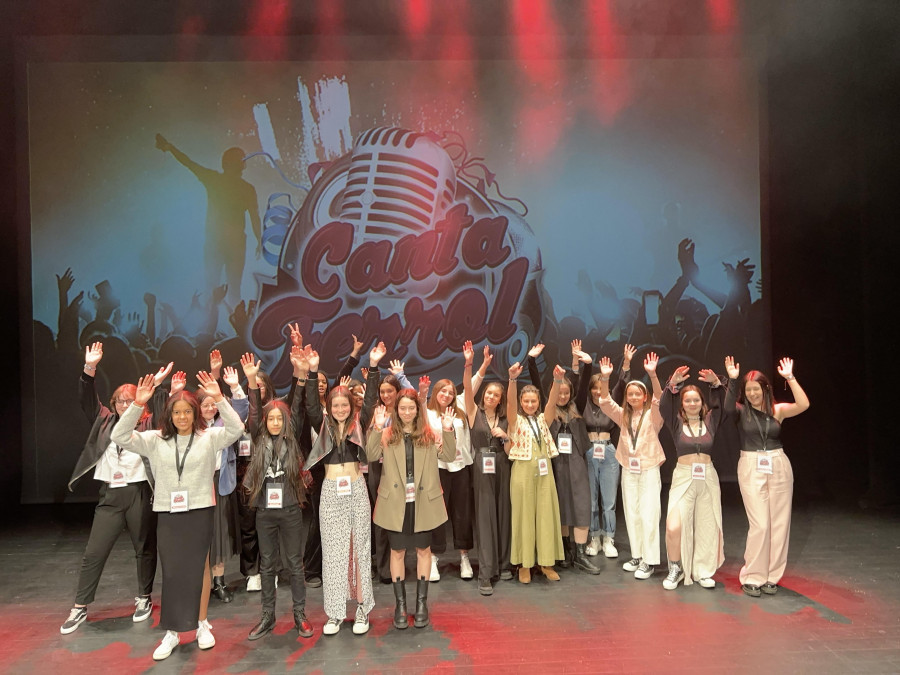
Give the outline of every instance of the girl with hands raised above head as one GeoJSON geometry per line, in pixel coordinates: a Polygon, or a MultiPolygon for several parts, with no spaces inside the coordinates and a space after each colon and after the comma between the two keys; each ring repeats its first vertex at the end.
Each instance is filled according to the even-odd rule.
{"type": "Polygon", "coordinates": [[[388,532],[391,551],[390,567],[396,602],[393,624],[397,629],[406,629],[408,625],[405,585],[405,553],[408,548],[415,548],[417,561],[416,572],[417,580],[414,625],[419,628],[429,624],[427,601],[431,555],[432,531],[447,521],[447,511],[443,498],[437,460],[453,461],[456,456],[455,411],[450,405],[441,414],[439,437],[428,422],[417,392],[411,388],[399,391],[396,402],[396,417],[389,426],[383,426],[387,415],[382,408],[376,414],[375,424],[368,438],[366,449],[369,463],[383,458],[381,479],[372,521],[388,532]]]}
{"type": "Polygon", "coordinates": [[[546,420],[554,415],[560,385],[563,381],[564,371],[558,364],[553,371],[553,382],[545,408],[540,411],[540,391],[532,385],[527,385],[517,392],[517,380],[523,369],[518,362],[510,366],[507,399],[508,434],[511,441],[509,456],[513,463],[510,481],[510,494],[512,514],[511,545],[511,564],[519,565],[519,582],[531,583],[531,568],[537,563],[548,580],[559,581],[559,575],[552,566],[563,557],[559,504],[551,459],[559,454],[546,420]]]}
{"type": "Polygon", "coordinates": [[[218,450],[237,441],[243,432],[243,424],[221,392],[215,379],[206,372],[197,374],[199,396],[213,398],[224,423],[222,427],[206,427],[202,419],[197,396],[187,391],[181,391],[169,397],[158,431],[134,431],[143,411],[143,406],[152,396],[157,384],[151,374],[142,378],[137,386],[133,404],[126,410],[112,432],[112,442],[149,459],[156,480],[153,508],[158,517],[157,533],[159,554],[163,569],[163,586],[159,626],[168,631],[153,656],[155,660],[166,659],[180,642],[179,633],[195,628],[200,649],[210,649],[215,643],[206,614],[210,586],[208,556],[211,542],[214,498],[212,488],[218,450]]]}
{"type": "Polygon", "coordinates": [[[651,351],[644,359],[644,368],[652,383],[652,395],[643,382],[636,380],[629,381],[625,388],[625,405],[621,406],[609,396],[609,379],[613,370],[612,362],[604,356],[600,363],[600,409],[621,428],[615,457],[622,468],[621,477],[622,498],[632,557],[623,566],[624,571],[633,572],[636,579],[649,579],[660,561],[659,523],[661,508],[660,498],[661,484],[659,467],[666,460],[658,436],[664,422],[659,410],[659,400],[662,388],[656,375],[658,356],[651,351]]]}
{"type": "Polygon", "coordinates": [[[783,420],[800,414],[809,408],[809,400],[793,373],[793,359],[783,357],[778,364],[778,373],[787,381],[794,398],[794,402],[776,403],[770,382],[762,372],[753,370],[740,379],[740,365],[729,355],[724,361],[729,380],[725,404],[726,411],[734,414],[741,440],[741,455],[738,462],[738,480],[749,524],[744,563],[739,575],[743,592],[752,597],[759,597],[762,593],[774,595],[786,567],[790,534],[793,475],[791,464],[783,449],[781,438],[781,428],[783,420]]]}
{"type": "Polygon", "coordinates": [[[716,374],[710,369],[699,370],[699,378],[709,389],[686,383],[691,370],[685,365],[675,369],[663,394],[660,411],[672,435],[678,459],[672,478],[666,520],[666,545],[669,563],[668,574],[663,583],[665,589],[674,590],[682,579],[687,586],[696,581],[705,588],[715,588],[713,576],[724,560],[720,484],[711,456],[714,440],[722,419],[724,388],[716,374]]]}

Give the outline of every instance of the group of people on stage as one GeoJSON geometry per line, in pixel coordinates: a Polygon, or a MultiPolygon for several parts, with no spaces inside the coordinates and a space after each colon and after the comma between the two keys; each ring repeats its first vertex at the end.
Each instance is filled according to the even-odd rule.
{"type": "Polygon", "coordinates": [[[159,626],[167,631],[152,658],[166,659],[180,642],[180,633],[194,630],[201,650],[216,644],[206,615],[211,593],[226,603],[234,597],[224,580],[224,561],[238,553],[248,590],[261,590],[262,615],[247,637],[259,640],[275,628],[277,575],[289,570],[295,627],[302,638],[315,634],[306,612],[304,560],[310,549],[319,551],[327,636],[338,633],[346,618],[348,601],[356,601],[352,632],[366,634],[374,603],[373,576],[392,585],[395,597],[394,627],[407,629],[406,551],[416,549],[414,626],[429,625],[428,583],[440,580],[438,560],[451,536],[463,580],[475,577],[468,551],[477,553],[479,593],[490,596],[498,579],[531,583],[533,571],[557,582],[556,565],[598,575],[595,555],[616,558],[616,496],[620,482],[631,556],[621,567],[639,579],[649,579],[660,562],[661,466],[665,459],[659,435],[666,426],[679,456],[672,478],[665,525],[668,572],[662,586],[673,591],[681,582],[715,588],[714,574],[724,561],[720,488],[710,450],[726,419],[736,424],[742,441],[738,477],[750,526],[740,579],[746,595],[776,594],[787,559],[793,476],[780,440],[781,422],[810,406],[787,358],[777,368],[792,390],[794,403],[775,403],[769,379],[756,370],[742,377],[732,356],[725,360],[726,378],[704,368],[689,385],[690,367],[678,366],[664,388],[657,377],[658,356],[649,351],[642,365],[650,384],[630,377],[634,347],[626,344],[615,387],[609,388],[614,364],[604,356],[594,374],[594,359],[573,340],[571,371],[555,364],[548,392],[536,365],[544,345],[537,344],[527,353],[528,384],[518,382],[526,367],[510,365],[507,381],[484,381],[493,356],[485,346],[480,368],[473,374],[475,351],[468,340],[463,347],[462,393],[452,380],[421,377],[414,388],[397,360],[383,377],[384,343],[374,345],[361,379],[352,379],[363,344],[353,335],[354,348],[341,373],[330,382],[319,370],[319,355],[291,325],[291,391],[280,399],[252,353],[240,358],[246,392],[235,367],[222,368],[222,355],[212,352],[209,372],[199,372],[195,392],[186,391],[186,374],[176,371],[167,392],[162,387],[174,364],[114,390],[107,408],[95,393],[95,373],[104,353],[101,342],[88,346],[80,382],[82,407],[93,425],[69,486],[92,470],[102,485],[73,607],[60,632],[71,633],[85,620],[107,558],[124,526],[135,547],[139,588],[133,620],[149,618],[157,552],[164,568],[159,626]]]}

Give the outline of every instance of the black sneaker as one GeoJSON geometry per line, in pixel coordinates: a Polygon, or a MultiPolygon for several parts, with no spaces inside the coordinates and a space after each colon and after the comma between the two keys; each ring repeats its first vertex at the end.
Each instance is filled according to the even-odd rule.
{"type": "Polygon", "coordinates": [[[491,596],[493,593],[493,588],[490,580],[483,580],[479,579],[478,586],[479,593],[483,596],[491,596]]]}
{"type": "Polygon", "coordinates": [[[500,579],[506,581],[512,580],[514,577],[513,572],[509,569],[503,569],[500,574],[500,579]]]}
{"type": "Polygon", "coordinates": [[[770,595],[774,595],[778,592],[778,588],[777,584],[771,583],[765,583],[760,588],[761,592],[770,595]]]}
{"type": "Polygon", "coordinates": [[[135,597],[135,610],[133,616],[133,622],[141,622],[146,620],[150,617],[152,610],[152,602],[150,597],[135,597]]]}
{"type": "Polygon", "coordinates": [[[751,597],[761,597],[761,590],[759,586],[750,584],[743,584],[741,587],[742,591],[747,595],[751,597]]]}
{"type": "Polygon", "coordinates": [[[73,607],[70,612],[68,618],[60,628],[60,634],[68,634],[74,632],[86,619],[86,607],[73,607]]]}
{"type": "Polygon", "coordinates": [[[318,588],[322,586],[322,579],[319,577],[313,577],[305,579],[305,586],[309,588],[318,588]]]}

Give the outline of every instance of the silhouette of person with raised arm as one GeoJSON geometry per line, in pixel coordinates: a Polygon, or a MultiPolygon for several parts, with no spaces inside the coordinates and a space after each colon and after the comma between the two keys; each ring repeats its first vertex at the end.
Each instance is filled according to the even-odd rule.
{"type": "Polygon", "coordinates": [[[170,152],[178,161],[192,172],[203,185],[207,193],[206,233],[204,248],[205,289],[209,291],[220,285],[223,266],[228,290],[228,305],[233,308],[240,299],[240,291],[246,253],[245,232],[245,214],[249,214],[251,225],[257,241],[256,257],[261,255],[261,226],[257,194],[254,186],[242,178],[244,151],[236,147],[230,148],[222,154],[222,172],[201,166],[165,139],[160,133],[156,135],[156,147],[164,152],[170,152]]]}

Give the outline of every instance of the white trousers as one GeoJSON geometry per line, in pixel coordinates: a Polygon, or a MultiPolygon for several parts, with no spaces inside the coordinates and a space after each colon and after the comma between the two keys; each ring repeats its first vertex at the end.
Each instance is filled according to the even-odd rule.
{"type": "Polygon", "coordinates": [[[621,479],[621,488],[624,514],[631,550],[632,557],[642,559],[649,565],[658,565],[660,561],[660,547],[661,483],[659,466],[643,470],[638,474],[631,473],[626,466],[622,468],[621,479]]]}

